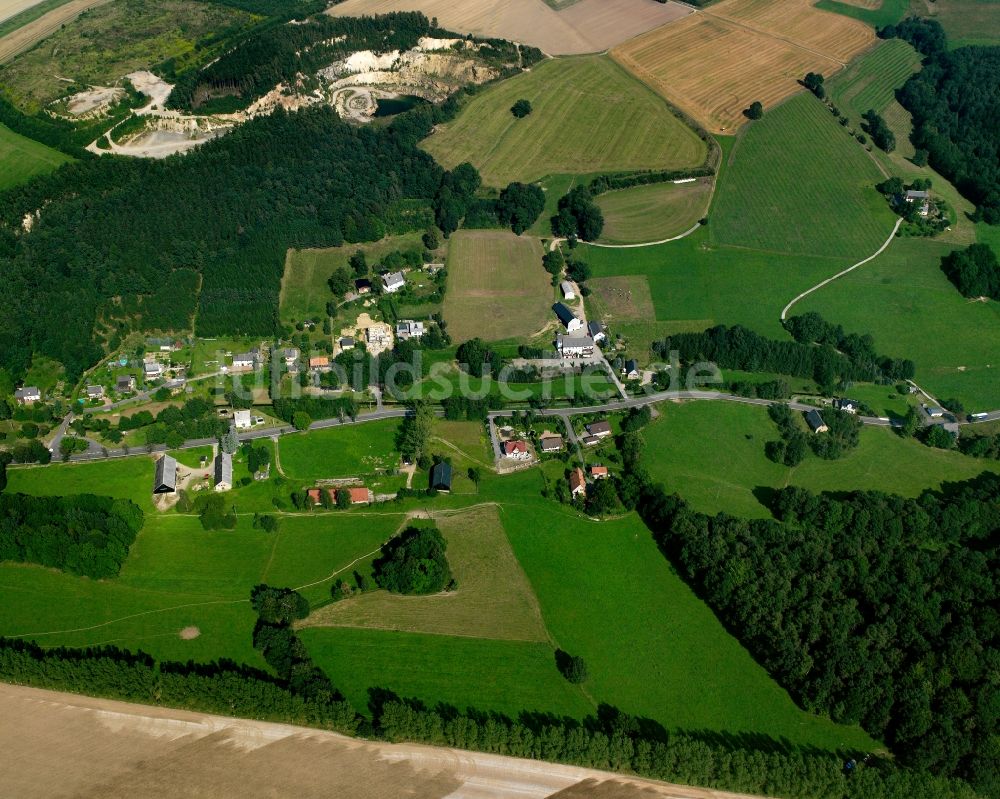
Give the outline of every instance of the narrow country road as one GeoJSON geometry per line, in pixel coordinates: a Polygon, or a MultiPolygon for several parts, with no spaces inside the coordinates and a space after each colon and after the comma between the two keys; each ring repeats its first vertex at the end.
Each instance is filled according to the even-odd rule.
{"type": "Polygon", "coordinates": [[[831,277],[824,280],[793,298],[785,307],[781,313],[780,319],[784,321],[789,310],[799,301],[810,294],[847,274],[861,266],[873,260],[886,250],[894,238],[900,226],[904,220],[901,216],[897,220],[889,236],[877,251],[873,254],[831,277]]]}

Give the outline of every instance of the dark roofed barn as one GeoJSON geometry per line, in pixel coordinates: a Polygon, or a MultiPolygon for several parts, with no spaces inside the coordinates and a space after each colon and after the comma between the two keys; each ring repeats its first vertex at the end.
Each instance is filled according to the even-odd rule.
{"type": "Polygon", "coordinates": [[[440,491],[450,491],[452,478],[452,468],[450,464],[442,461],[434,465],[431,471],[430,478],[430,488],[440,491]]]}
{"type": "Polygon", "coordinates": [[[173,493],[176,489],[176,481],[177,463],[175,459],[169,455],[165,455],[156,462],[154,473],[154,478],[153,493],[158,494],[173,493]]]}

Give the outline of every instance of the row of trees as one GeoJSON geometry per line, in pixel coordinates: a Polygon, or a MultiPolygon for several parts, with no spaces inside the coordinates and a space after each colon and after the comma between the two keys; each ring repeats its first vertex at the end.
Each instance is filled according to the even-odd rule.
{"type": "Polygon", "coordinates": [[[627,715],[603,703],[596,715],[581,722],[525,712],[517,720],[501,715],[440,705],[432,708],[381,689],[372,692],[372,721],[362,720],[348,703],[295,692],[288,681],[227,661],[204,665],[157,662],[144,653],[132,653],[112,647],[85,649],[44,649],[31,642],[0,638],[0,678],[14,683],[228,715],[310,726],[377,737],[393,742],[412,741],[640,774],[663,780],[726,790],[808,799],[976,799],[974,792],[961,782],[897,768],[883,759],[857,769],[851,778],[844,776],[841,759],[834,754],[800,750],[754,737],[668,732],[650,720],[627,715]]]}
{"type": "Polygon", "coordinates": [[[769,339],[741,326],[728,327],[720,325],[700,333],[680,333],[652,343],[653,351],[666,361],[675,350],[683,364],[710,362],[720,367],[758,372],[770,372],[814,379],[821,387],[832,387],[843,381],[869,381],[874,382],[912,378],[916,369],[912,361],[877,355],[871,335],[846,334],[840,326],[830,325],[815,313],[788,319],[785,326],[796,341],[781,341],[769,339]]]}
{"type": "Polygon", "coordinates": [[[723,514],[707,517],[658,487],[647,486],[639,509],[660,545],[684,575],[758,659],[806,709],[828,713],[836,722],[858,723],[891,746],[899,761],[924,772],[965,778],[986,795],[997,795],[1000,785],[995,743],[998,734],[997,685],[991,673],[1000,657],[1000,630],[996,623],[997,581],[1000,565],[997,537],[1000,532],[1000,476],[985,474],[976,480],[948,486],[943,493],[928,492],[915,500],[871,492],[817,496],[797,487],[777,491],[771,506],[777,520],[743,520],[723,514]]]}
{"type": "Polygon", "coordinates": [[[30,562],[80,575],[101,579],[117,575],[128,554],[129,549],[144,522],[143,511],[131,501],[87,494],[62,497],[35,497],[19,494],[1,494],[0,499],[0,561],[30,562]]]}

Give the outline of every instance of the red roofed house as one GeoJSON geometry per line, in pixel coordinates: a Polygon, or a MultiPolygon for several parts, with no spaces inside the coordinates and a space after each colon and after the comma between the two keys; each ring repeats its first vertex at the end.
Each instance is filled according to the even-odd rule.
{"type": "Polygon", "coordinates": [[[526,442],[521,440],[503,442],[502,449],[504,456],[516,459],[527,460],[530,456],[526,442]]]}
{"type": "Polygon", "coordinates": [[[330,359],[326,356],[317,356],[309,358],[309,368],[313,370],[322,371],[327,371],[331,368],[330,359]]]}
{"type": "Polygon", "coordinates": [[[319,488],[307,489],[307,495],[309,499],[313,504],[317,506],[321,504],[321,492],[319,488]]]}
{"type": "Polygon", "coordinates": [[[347,489],[352,504],[370,504],[372,500],[372,493],[367,487],[351,487],[347,489]]]}
{"type": "Polygon", "coordinates": [[[584,474],[581,468],[577,467],[570,473],[569,480],[571,495],[574,497],[585,493],[586,489],[586,484],[584,474]]]}
{"type": "Polygon", "coordinates": [[[590,467],[590,474],[593,479],[608,479],[609,475],[608,468],[602,465],[595,465],[590,467]]]}

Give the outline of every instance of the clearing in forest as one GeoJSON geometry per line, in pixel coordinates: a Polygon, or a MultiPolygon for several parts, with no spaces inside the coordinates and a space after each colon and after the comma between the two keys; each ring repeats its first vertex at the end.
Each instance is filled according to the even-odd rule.
{"type": "Polygon", "coordinates": [[[459,231],[451,236],[447,263],[448,287],[444,302],[444,316],[452,340],[458,343],[477,337],[489,341],[528,338],[550,322],[552,293],[549,276],[542,266],[543,251],[537,239],[517,236],[510,232],[492,231],[459,231]]]}
{"type": "Polygon", "coordinates": [[[447,557],[457,584],[457,590],[429,596],[401,596],[380,590],[345,599],[319,609],[302,623],[307,627],[351,627],[418,632],[492,639],[543,642],[549,640],[533,591],[510,546],[500,521],[497,508],[490,505],[447,514],[438,514],[433,518],[448,543],[447,557]]]}
{"type": "Polygon", "coordinates": [[[52,171],[62,164],[71,160],[68,156],[31,139],[22,136],[0,124],[0,191],[21,183],[37,175],[52,171]]]}
{"type": "Polygon", "coordinates": [[[685,19],[636,38],[612,50],[612,56],[648,84],[714,132],[730,131],[744,122],[743,111],[755,100],[763,103],[765,110],[800,89],[798,82],[810,70],[829,76],[875,41],[874,31],[855,19],[814,9],[808,0],[727,0],[685,19]]]}
{"type": "Polygon", "coordinates": [[[571,3],[557,2],[558,11],[541,0],[507,0],[499,3],[493,0],[399,0],[347,0],[332,7],[328,13],[337,16],[357,16],[419,10],[429,18],[436,18],[443,28],[490,38],[502,38],[534,46],[551,55],[581,54],[603,51],[642,33],[691,13],[691,9],[679,3],[650,0],[579,0],[571,3]]]}
{"type": "Polygon", "coordinates": [[[527,72],[492,86],[469,101],[455,120],[442,126],[421,145],[449,169],[466,160],[478,168],[486,184],[501,187],[514,180],[535,181],[549,174],[584,174],[596,172],[693,167],[705,162],[706,145],[659,97],[604,55],[582,58],[549,60],[527,72]],[[519,99],[529,99],[533,109],[529,116],[518,120],[510,112],[511,106],[519,99]]]}

